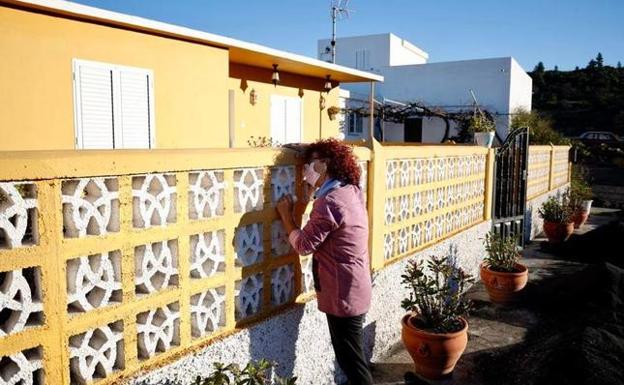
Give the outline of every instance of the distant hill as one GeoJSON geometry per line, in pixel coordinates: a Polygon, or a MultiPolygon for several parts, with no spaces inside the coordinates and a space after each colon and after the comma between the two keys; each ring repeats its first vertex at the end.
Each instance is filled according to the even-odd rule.
{"type": "Polygon", "coordinates": [[[556,66],[554,70],[546,70],[541,62],[529,74],[533,80],[533,97],[532,108],[552,118],[554,128],[567,136],[575,136],[587,130],[611,131],[624,136],[624,70],[619,62],[616,67],[603,65],[602,55],[598,54],[596,58],[591,60],[585,68],[577,68],[572,71],[559,71],[556,66]]]}

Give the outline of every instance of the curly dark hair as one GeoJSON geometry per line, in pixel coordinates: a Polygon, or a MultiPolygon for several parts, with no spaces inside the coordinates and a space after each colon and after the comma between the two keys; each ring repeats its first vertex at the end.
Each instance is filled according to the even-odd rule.
{"type": "Polygon", "coordinates": [[[308,162],[315,152],[319,158],[324,158],[327,165],[327,174],[332,177],[346,184],[359,185],[361,171],[357,163],[356,157],[353,153],[352,147],[334,138],[320,140],[307,146],[304,153],[304,158],[308,162]]]}

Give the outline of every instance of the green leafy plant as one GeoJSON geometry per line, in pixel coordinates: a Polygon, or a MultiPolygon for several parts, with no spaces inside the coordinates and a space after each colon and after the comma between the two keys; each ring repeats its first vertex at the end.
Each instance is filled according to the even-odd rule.
{"type": "Polygon", "coordinates": [[[487,255],[484,259],[485,264],[493,271],[504,272],[514,272],[516,269],[516,264],[520,258],[520,254],[518,248],[518,236],[513,236],[503,237],[503,236],[494,232],[490,232],[486,234],[485,243],[485,247],[487,255]]]}
{"type": "Polygon", "coordinates": [[[417,327],[437,333],[446,333],[461,330],[464,326],[460,318],[468,313],[472,303],[465,298],[464,292],[467,286],[475,280],[457,265],[456,249],[452,249],[450,255],[442,257],[431,256],[427,262],[426,269],[423,261],[410,261],[402,278],[402,284],[410,290],[409,297],[403,299],[401,306],[407,311],[412,312],[416,315],[417,327]]]}
{"type": "Polygon", "coordinates": [[[468,122],[468,128],[469,132],[475,133],[484,132],[490,132],[495,131],[496,127],[494,122],[490,119],[483,113],[479,111],[480,112],[475,112],[468,122]]]}
{"type": "Polygon", "coordinates": [[[336,106],[332,106],[327,109],[327,113],[330,119],[333,120],[335,119],[336,115],[340,113],[341,111],[342,110],[338,107],[336,106]]]}
{"type": "Polygon", "coordinates": [[[569,200],[569,196],[566,192],[561,198],[551,197],[545,202],[542,205],[538,210],[539,216],[546,221],[556,223],[565,224],[571,222],[571,219],[574,213],[573,208],[569,200]]]}
{"type": "Polygon", "coordinates": [[[280,377],[272,374],[274,370],[277,366],[277,364],[264,359],[254,362],[250,362],[242,369],[236,364],[225,365],[219,362],[213,364],[214,368],[213,372],[207,377],[201,377],[199,375],[191,385],[296,385],[297,377],[280,377]]]}
{"type": "Polygon", "coordinates": [[[574,210],[579,210],[582,206],[583,201],[591,200],[593,196],[592,188],[588,181],[587,170],[581,166],[574,165],[572,169],[572,174],[570,192],[570,204],[574,210]]]}

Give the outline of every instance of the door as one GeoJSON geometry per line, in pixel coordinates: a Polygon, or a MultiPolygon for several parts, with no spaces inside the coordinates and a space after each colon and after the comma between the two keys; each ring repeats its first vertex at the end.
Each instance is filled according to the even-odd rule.
{"type": "Polygon", "coordinates": [[[300,143],[302,139],[302,110],[301,99],[297,97],[288,97],[277,95],[272,95],[271,100],[271,135],[272,143],[277,144],[296,143],[300,143]]]}
{"type": "Polygon", "coordinates": [[[493,231],[506,237],[511,236],[518,236],[521,247],[525,243],[525,218],[526,204],[529,137],[528,128],[521,128],[513,131],[507,138],[501,147],[497,149],[495,157],[493,210],[493,231]]]}
{"type": "Polygon", "coordinates": [[[423,123],[422,118],[407,118],[404,123],[404,142],[422,142],[422,129],[423,123]]]}

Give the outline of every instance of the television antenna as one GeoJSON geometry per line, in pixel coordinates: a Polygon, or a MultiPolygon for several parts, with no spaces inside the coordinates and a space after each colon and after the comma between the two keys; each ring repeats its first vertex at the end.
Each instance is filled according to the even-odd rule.
{"type": "Polygon", "coordinates": [[[346,19],[350,17],[350,12],[354,11],[347,8],[349,0],[331,0],[330,6],[331,6],[332,31],[331,48],[331,63],[335,63],[336,55],[336,29],[337,21],[346,19]]]}

